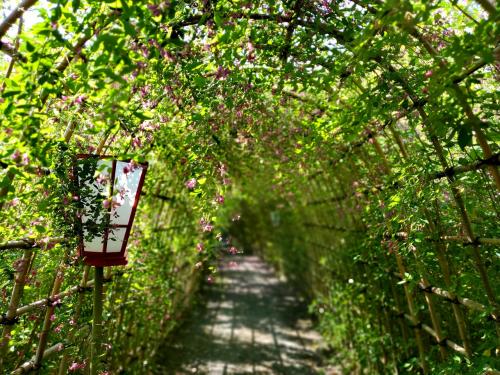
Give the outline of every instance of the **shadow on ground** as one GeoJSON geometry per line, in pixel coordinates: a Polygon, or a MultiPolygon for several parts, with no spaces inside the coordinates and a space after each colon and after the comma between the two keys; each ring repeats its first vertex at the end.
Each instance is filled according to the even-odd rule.
{"type": "MultiPolygon", "coordinates": [[[[164,344],[159,353],[155,374],[274,374],[301,375],[325,373],[320,368],[321,359],[317,353],[321,344],[321,337],[312,328],[311,321],[307,318],[306,304],[296,296],[288,285],[277,278],[272,269],[255,256],[235,256],[223,260],[219,280],[213,285],[207,286],[203,292],[206,305],[195,309],[188,320],[177,332],[172,340],[164,344]]],[[[337,372],[328,371],[329,375],[337,372]]]]}

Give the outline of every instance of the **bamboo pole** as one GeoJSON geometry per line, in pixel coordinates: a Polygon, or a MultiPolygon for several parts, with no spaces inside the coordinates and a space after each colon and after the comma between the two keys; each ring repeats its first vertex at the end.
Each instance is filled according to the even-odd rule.
{"type": "Polygon", "coordinates": [[[388,176],[391,172],[391,169],[388,161],[382,148],[375,135],[371,130],[371,129],[366,128],[368,133],[370,137],[370,142],[373,146],[377,154],[380,158],[382,162],[383,170],[388,176]]]}
{"type": "MultiPolygon", "coordinates": [[[[495,316],[499,315],[497,311],[498,307],[495,294],[491,286],[487,272],[482,259],[478,244],[474,242],[476,237],[472,228],[469,216],[466,210],[464,201],[459,189],[455,186],[455,180],[454,176],[447,176],[447,178],[457,210],[461,220],[462,227],[465,233],[466,237],[471,243],[473,260],[479,274],[489,302],[495,310],[495,316]]],[[[433,131],[434,125],[430,120],[422,106],[417,106],[417,110],[422,120],[427,135],[434,149],[436,155],[442,168],[446,170],[449,166],[442,146],[437,137],[433,131]]],[[[405,80],[390,64],[389,69],[395,76],[396,81],[400,83],[407,94],[414,103],[419,103],[419,99],[411,89],[405,80]]],[[[500,331],[497,327],[497,332],[500,336],[500,331]]]]}
{"type": "MultiPolygon", "coordinates": [[[[463,355],[466,355],[465,349],[459,345],[450,340],[445,338],[438,344],[442,345],[446,345],[455,351],[463,355]]],[[[438,337],[439,337],[433,329],[427,325],[423,323],[420,323],[421,327],[422,325],[422,330],[427,333],[433,337],[438,341],[438,337]]],[[[404,316],[409,323],[412,324],[414,322],[411,315],[407,314],[404,314],[404,316]]]]}
{"type": "MultiPolygon", "coordinates": [[[[471,126],[475,133],[476,139],[482,150],[485,158],[488,158],[492,156],[492,150],[481,127],[482,122],[474,112],[467,100],[467,97],[458,83],[452,82],[451,86],[444,86],[448,90],[452,89],[450,94],[454,94],[468,119],[471,126]]],[[[412,22],[407,22],[402,28],[419,41],[432,58],[435,60],[442,69],[447,69],[447,62],[441,58],[439,54],[430,43],[417,29],[412,22]]],[[[496,166],[489,166],[488,168],[493,180],[496,184],[497,190],[500,190],[500,174],[496,166]]],[[[488,0],[480,0],[482,6],[483,5],[489,3],[488,0]]]]}
{"type": "MultiPolygon", "coordinates": [[[[472,352],[467,332],[466,325],[462,310],[456,304],[452,304],[453,311],[458,330],[464,346],[465,351],[467,356],[471,356],[472,352]]],[[[446,286],[449,288],[451,287],[450,266],[445,254],[445,250],[442,243],[436,243],[435,247],[440,268],[443,274],[446,286]]],[[[390,130],[396,141],[400,149],[401,154],[404,159],[408,159],[409,157],[403,142],[397,130],[394,126],[390,126],[390,130]]],[[[427,207],[422,207],[424,214],[427,218],[429,223],[428,225],[431,233],[435,233],[440,237],[441,230],[439,226],[433,224],[432,217],[427,207]]],[[[424,283],[424,290],[429,290],[430,286],[427,280],[422,280],[424,283]]],[[[436,329],[439,337],[442,337],[440,330],[436,329]]],[[[423,272],[425,272],[425,267],[421,267],[423,272]]],[[[442,338],[438,338],[439,343],[442,338]]],[[[436,211],[436,215],[440,214],[436,211]]]]}
{"type": "MultiPolygon", "coordinates": [[[[37,369],[36,362],[36,357],[33,357],[31,360],[26,362],[12,372],[11,375],[18,375],[30,372],[37,369]]],[[[50,347],[45,350],[42,355],[43,359],[53,355],[62,351],[65,349],[65,345],[62,343],[58,343],[50,347]]]]}
{"type": "MultiPolygon", "coordinates": [[[[421,334],[422,329],[421,322],[419,321],[412,294],[407,285],[403,283],[404,292],[409,312],[412,319],[416,342],[419,355],[420,365],[423,372],[425,374],[429,373],[429,369],[425,353],[427,352],[421,334]]],[[[395,244],[393,251],[395,255],[398,268],[400,272],[404,275],[406,272],[402,257],[399,252],[399,245],[395,244]]],[[[388,175],[390,172],[390,168],[381,147],[376,147],[374,141],[374,147],[376,152],[382,160],[382,164],[385,165],[384,169],[388,175]]],[[[431,316],[434,315],[431,319],[439,325],[439,323],[435,315],[435,310],[433,305],[431,306],[428,305],[431,316]]],[[[367,161],[363,159],[369,170],[371,170],[367,161]]],[[[442,351],[440,355],[446,355],[442,351]]]]}
{"type": "MultiPolygon", "coordinates": [[[[80,316],[82,306],[85,299],[84,293],[80,293],[77,300],[74,313],[72,319],[75,325],[74,329],[69,332],[68,337],[68,342],[72,342],[74,340],[77,329],[78,323],[80,316]]],[[[66,351],[62,357],[59,366],[58,374],[62,375],[66,374],[67,370],[67,364],[69,359],[69,355],[66,351]]],[[[85,265],[83,275],[79,286],[81,290],[88,287],[88,281],[90,266],[85,265]]]]}
{"type": "MultiPolygon", "coordinates": [[[[424,374],[429,373],[429,369],[425,354],[426,350],[422,336],[422,329],[416,308],[412,293],[411,292],[406,284],[403,284],[403,289],[406,301],[407,307],[413,322],[413,329],[419,357],[420,366],[424,374]]],[[[402,257],[399,252],[399,245],[395,244],[394,254],[396,258],[396,263],[398,268],[403,275],[406,273],[405,268],[402,257]]],[[[402,315],[403,312],[398,301],[398,309],[402,315]]],[[[381,152],[381,150],[376,149],[377,152],[381,152]]],[[[403,322],[400,323],[405,326],[403,322]]]]}
{"type": "Polygon", "coordinates": [[[13,11],[4,19],[0,25],[0,38],[2,38],[7,32],[14,23],[23,16],[24,12],[30,8],[35,4],[36,4],[37,0],[23,0],[19,5],[15,7],[13,11]]]}
{"type": "MultiPolygon", "coordinates": [[[[417,313],[412,295],[407,284],[403,284],[404,291],[410,315],[409,316],[413,326],[415,333],[416,341],[419,353],[420,361],[421,366],[424,373],[425,374],[429,373],[429,368],[425,356],[425,349],[421,333],[422,329],[421,323],[418,318],[417,313]]],[[[397,265],[400,273],[405,274],[406,272],[404,264],[401,256],[398,249],[394,248],[394,253],[396,257],[397,265]]]]}
{"type": "MultiPolygon", "coordinates": [[[[115,331],[111,337],[113,342],[120,345],[124,342],[129,340],[125,340],[122,336],[124,331],[122,326],[124,321],[126,311],[125,310],[125,304],[121,304],[119,312],[118,320],[115,331]]],[[[133,276],[132,273],[129,277],[125,287],[122,293],[122,300],[125,301],[127,300],[129,295],[130,289],[132,282],[133,276]]],[[[112,360],[113,368],[117,367],[119,361],[121,360],[118,355],[115,355],[112,360]]]]}
{"type": "MultiPolygon", "coordinates": [[[[476,0],[476,2],[480,4],[487,13],[492,17],[496,14],[496,9],[494,3],[491,3],[490,0],[476,0]]],[[[492,0],[495,1],[497,0],[492,0]]]]}
{"type": "Polygon", "coordinates": [[[67,240],[61,237],[53,237],[42,243],[29,238],[24,238],[17,240],[8,241],[0,244],[0,250],[11,250],[16,249],[31,250],[43,247],[48,243],[51,244],[63,243],[67,240]]]}
{"type": "MultiPolygon", "coordinates": [[[[467,356],[472,356],[472,350],[462,309],[456,304],[452,302],[452,308],[459,333],[467,356]]],[[[436,247],[437,256],[443,276],[444,281],[447,288],[452,288],[451,271],[451,267],[446,254],[446,249],[441,243],[437,243],[435,249],[436,247]]],[[[428,214],[429,225],[432,231],[441,237],[442,229],[440,219],[440,214],[439,207],[436,200],[433,200],[435,221],[432,220],[432,215],[428,214]]],[[[454,301],[457,297],[455,294],[449,293],[450,301],[454,301]]],[[[438,295],[440,294],[434,292],[438,295]]]]}
{"type": "MultiPolygon", "coordinates": [[[[55,306],[56,301],[50,301],[48,306],[46,310],[38,345],[36,353],[34,359],[34,368],[39,369],[41,365],[44,355],[45,350],[47,345],[50,329],[53,319],[53,315],[55,310],[56,304],[55,306]]],[[[56,295],[58,294],[64,279],[64,270],[65,266],[61,265],[56,271],[56,275],[54,281],[50,295],[56,295]]]]}
{"type": "Polygon", "coordinates": [[[2,333],[0,347],[0,373],[4,369],[5,363],[4,361],[6,357],[12,329],[15,322],[17,308],[21,299],[25,283],[26,283],[27,275],[30,265],[34,261],[35,253],[32,251],[26,251],[21,259],[21,261],[17,275],[14,281],[14,285],[11,296],[8,309],[6,315],[6,320],[2,333]]]}
{"type": "Polygon", "coordinates": [[[432,324],[435,334],[436,341],[439,346],[440,355],[442,360],[446,360],[447,354],[445,347],[442,344],[444,337],[442,331],[440,322],[432,293],[427,291],[427,290],[431,285],[428,279],[427,273],[425,269],[425,265],[423,265],[420,259],[421,255],[417,247],[413,247],[412,249],[420,276],[421,283],[424,287],[424,295],[427,305],[432,324]]]}
{"type": "MultiPolygon", "coordinates": [[[[474,243],[475,235],[461,194],[459,190],[455,185],[455,179],[452,177],[448,177],[450,188],[460,216],[463,228],[468,240],[472,243],[472,251],[473,259],[482,281],[486,294],[491,305],[497,310],[497,305],[496,298],[490,283],[486,268],[485,268],[478,245],[474,243]]],[[[444,156],[444,152],[442,146],[434,135],[430,134],[430,138],[440,162],[444,168],[448,168],[448,164],[444,156]]],[[[420,113],[424,122],[425,123],[429,123],[428,117],[424,111],[420,108],[420,113]]]]}
{"type": "MultiPolygon", "coordinates": [[[[6,85],[6,81],[11,75],[12,74],[15,63],[18,59],[22,59],[23,58],[19,56],[19,47],[20,35],[22,31],[23,25],[23,20],[22,15],[19,19],[19,22],[16,36],[14,46],[11,52],[11,59],[8,66],[7,71],[5,75],[5,79],[4,80],[0,86],[0,95],[5,89],[6,85]]],[[[3,43],[2,46],[4,45],[3,43]]]]}
{"type": "MultiPolygon", "coordinates": [[[[466,355],[470,356],[472,353],[466,329],[466,326],[462,311],[459,307],[453,304],[452,308],[459,333],[465,348],[466,355]]],[[[442,339],[442,335],[439,322],[437,318],[434,305],[429,292],[430,284],[423,276],[421,281],[422,281],[424,288],[425,294],[434,328],[438,338],[437,339],[438,343],[441,343],[442,339]]],[[[442,272],[444,276],[447,287],[451,287],[450,271],[450,267],[441,243],[436,243],[435,247],[439,264],[442,272]]],[[[396,128],[392,124],[389,128],[399,147],[403,159],[407,160],[409,157],[405,146],[396,128]]],[[[422,207],[424,214],[427,218],[429,223],[428,225],[431,233],[435,233],[439,236],[438,228],[433,225],[430,212],[426,207],[422,207]]],[[[419,261],[417,253],[414,253],[416,260],[420,265],[420,274],[424,276],[426,272],[424,267],[419,261]]],[[[442,345],[440,345],[440,352],[443,360],[446,354],[442,345]]]]}
{"type": "Polygon", "coordinates": [[[102,333],[102,324],[103,302],[103,290],[104,272],[102,267],[95,267],[94,272],[94,283],[93,306],[92,334],[92,338],[90,358],[89,362],[91,375],[97,375],[100,367],[100,360],[102,333]]]}

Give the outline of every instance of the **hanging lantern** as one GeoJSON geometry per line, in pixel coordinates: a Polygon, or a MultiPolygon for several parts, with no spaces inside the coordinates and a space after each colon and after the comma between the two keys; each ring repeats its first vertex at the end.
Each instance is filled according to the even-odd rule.
{"type": "Polygon", "coordinates": [[[79,253],[86,264],[98,267],[121,265],[127,264],[126,253],[126,248],[144,181],[147,168],[147,164],[143,164],[132,161],[118,161],[106,156],[88,155],[78,155],[75,173],[79,194],[78,198],[80,207],[80,236],[79,253]]]}

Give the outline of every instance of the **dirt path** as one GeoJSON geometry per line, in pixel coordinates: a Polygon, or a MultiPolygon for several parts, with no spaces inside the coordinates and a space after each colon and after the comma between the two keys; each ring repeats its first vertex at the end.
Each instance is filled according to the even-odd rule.
{"type": "Polygon", "coordinates": [[[200,308],[193,312],[190,321],[185,324],[176,335],[176,338],[162,349],[161,368],[157,374],[282,374],[292,375],[323,374],[318,368],[319,358],[316,352],[321,341],[319,334],[313,330],[305,312],[306,306],[293,292],[288,285],[278,279],[271,268],[255,256],[235,256],[223,261],[222,270],[216,283],[208,287],[205,296],[207,300],[205,308],[200,308]]]}

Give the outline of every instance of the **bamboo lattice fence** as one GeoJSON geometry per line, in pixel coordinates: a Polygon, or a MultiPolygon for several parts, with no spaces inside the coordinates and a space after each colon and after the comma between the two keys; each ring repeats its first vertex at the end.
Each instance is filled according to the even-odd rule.
{"type": "MultiPolygon", "coordinates": [[[[434,104],[415,91],[398,65],[378,54],[365,59],[377,73],[386,74],[390,85],[408,97],[411,105],[388,118],[368,120],[354,142],[342,142],[320,169],[309,174],[309,184],[301,186],[304,202],[300,208],[300,234],[293,246],[303,250],[306,267],[303,277],[313,297],[330,295],[330,288],[342,284],[353,300],[347,300],[349,314],[335,314],[337,307],[327,297],[323,305],[348,334],[339,336],[349,350],[375,350],[372,360],[363,360],[357,365],[371,372],[384,373],[391,366],[397,374],[401,362],[417,356],[420,371],[430,374],[429,362],[445,362],[453,353],[472,360],[480,352],[485,338],[476,336],[476,330],[492,332],[497,344],[490,356],[499,356],[500,314],[497,297],[499,281],[498,247],[500,243],[498,203],[500,183],[498,146],[484,134],[491,122],[480,118],[470,103],[472,95],[462,84],[471,77],[498,62],[499,46],[493,50],[497,62],[469,56],[459,73],[441,82],[442,93],[456,98],[458,111],[471,126],[476,146],[472,154],[456,149],[449,151],[435,132],[434,104]],[[380,347],[364,342],[356,333],[362,323],[380,332],[380,347]],[[402,169],[412,172],[410,181],[398,179],[402,169]],[[461,288],[464,274],[474,287],[461,288]],[[491,216],[482,215],[481,210],[493,212],[491,216]]],[[[91,346],[89,328],[89,292],[93,290],[92,271],[73,259],[74,249],[71,238],[55,237],[37,241],[31,238],[12,238],[0,244],[0,255],[21,254],[4,288],[6,309],[1,316],[0,372],[26,373],[47,367],[62,375],[75,363],[80,364],[91,346]],[[40,286],[42,298],[27,301],[25,294],[32,288],[33,268],[54,257],[55,269],[45,270],[47,284],[40,286]],[[71,327],[65,338],[53,332],[60,314],[71,327]],[[13,351],[12,338],[19,325],[30,327],[30,335],[21,338],[13,351]]],[[[197,277],[180,254],[184,247],[191,246],[196,233],[192,214],[175,191],[164,192],[165,180],[155,187],[159,193],[146,194],[144,198],[156,211],[156,217],[145,221],[151,228],[150,243],[156,250],[166,248],[161,281],[153,279],[149,288],[159,288],[171,297],[168,305],[155,308],[165,303],[165,299],[151,300],[143,286],[135,284],[133,272],[126,268],[118,268],[104,274],[106,303],[103,330],[102,366],[117,369],[139,368],[154,357],[160,344],[174,325],[171,315],[180,315],[196,287],[197,277]]],[[[111,12],[85,25],[75,43],[53,68],[61,78],[95,34],[119,21],[119,14],[111,12]]],[[[405,35],[437,66],[446,70],[447,63],[409,19],[406,24],[395,24],[396,31],[405,35]]],[[[17,43],[22,32],[22,16],[37,0],[25,0],[0,25],[0,38],[4,38],[9,28],[19,21],[17,43]]],[[[346,71],[337,91],[349,82],[361,98],[371,91],[353,72],[346,71]]],[[[7,73],[9,77],[16,62],[24,62],[18,44],[1,43],[2,52],[12,57],[7,73]]],[[[0,193],[0,198],[6,197],[11,189],[21,190],[13,170],[8,169],[0,193]]],[[[292,36],[294,27],[312,27],[299,17],[282,16],[278,21],[292,24],[287,30],[292,36]]],[[[96,153],[106,152],[112,135],[107,131],[94,140],[96,153]]],[[[78,123],[68,120],[63,136],[64,143],[72,142],[78,123]]],[[[496,22],[496,11],[489,1],[477,1],[489,15],[491,25],[496,22]]],[[[42,93],[35,113],[43,112],[49,98],[49,93],[42,93]]],[[[205,22],[201,17],[193,17],[177,26],[183,27],[205,22]]],[[[370,13],[378,13],[368,2],[358,2],[370,13]]],[[[48,175],[53,172],[36,168],[25,172],[48,175]]],[[[171,185],[184,185],[180,178],[169,175],[171,185]]],[[[303,101],[304,97],[288,92],[292,100],[303,101]]],[[[353,49],[353,59],[362,52],[353,49]]],[[[125,136],[132,140],[133,134],[124,132],[125,136]]],[[[499,374],[493,368],[485,373],[499,374]]],[[[281,51],[283,61],[289,57],[281,51]]]]}

